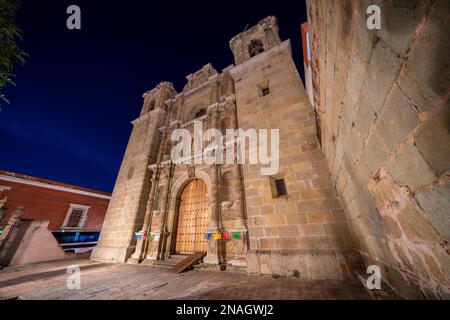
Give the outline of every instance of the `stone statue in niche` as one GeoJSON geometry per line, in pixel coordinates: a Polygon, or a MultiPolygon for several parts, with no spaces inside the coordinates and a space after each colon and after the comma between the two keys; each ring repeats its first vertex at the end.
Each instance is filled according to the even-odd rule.
{"type": "Polygon", "coordinates": [[[187,169],[189,178],[194,178],[195,176],[195,166],[189,165],[188,164],[187,169]]]}

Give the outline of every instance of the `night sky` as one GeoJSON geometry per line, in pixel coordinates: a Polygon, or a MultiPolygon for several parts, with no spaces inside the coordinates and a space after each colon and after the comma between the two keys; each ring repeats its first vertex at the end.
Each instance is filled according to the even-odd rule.
{"type": "Polygon", "coordinates": [[[228,43],[232,37],[269,15],[277,15],[282,41],[290,38],[295,62],[302,75],[302,61],[300,24],[307,20],[305,1],[291,1],[284,3],[280,1],[210,1],[206,2],[184,1],[133,1],[73,0],[69,1],[23,0],[17,22],[24,32],[21,46],[30,56],[25,66],[15,67],[16,87],[7,87],[6,95],[12,104],[1,105],[0,120],[0,169],[8,170],[110,192],[113,187],[132,127],[130,121],[138,117],[142,104],[142,94],[162,81],[172,81],[179,93],[186,82],[185,76],[196,71],[209,62],[219,71],[234,62],[228,43]],[[82,13],[82,30],[68,30],[66,8],[72,4],[80,5],[82,13]]]}

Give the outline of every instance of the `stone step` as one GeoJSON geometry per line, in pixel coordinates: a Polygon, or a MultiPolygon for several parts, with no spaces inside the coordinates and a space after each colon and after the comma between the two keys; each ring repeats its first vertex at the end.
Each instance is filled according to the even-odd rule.
{"type": "Polygon", "coordinates": [[[167,266],[172,267],[178,264],[180,260],[174,259],[168,259],[164,260],[160,260],[155,262],[154,264],[160,266],[167,266]]]}
{"type": "Polygon", "coordinates": [[[188,257],[190,255],[178,254],[174,254],[170,256],[170,258],[163,260],[158,260],[154,262],[154,265],[162,267],[166,267],[171,268],[175,266],[182,261],[188,257]]]}
{"type": "Polygon", "coordinates": [[[188,257],[188,255],[182,254],[172,254],[170,257],[170,259],[183,260],[188,257]]]}
{"type": "Polygon", "coordinates": [[[154,263],[177,263],[180,261],[176,259],[166,259],[164,260],[158,260],[154,263]]]}

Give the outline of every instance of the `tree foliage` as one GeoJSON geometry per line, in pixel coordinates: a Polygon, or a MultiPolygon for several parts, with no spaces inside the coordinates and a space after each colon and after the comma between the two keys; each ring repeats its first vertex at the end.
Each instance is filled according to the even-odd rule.
{"type": "Polygon", "coordinates": [[[16,15],[20,5],[19,0],[0,0],[0,102],[8,102],[4,94],[5,87],[10,84],[14,84],[12,80],[13,76],[13,68],[16,63],[25,64],[26,53],[18,46],[17,42],[21,40],[22,32],[16,24],[16,15]]]}

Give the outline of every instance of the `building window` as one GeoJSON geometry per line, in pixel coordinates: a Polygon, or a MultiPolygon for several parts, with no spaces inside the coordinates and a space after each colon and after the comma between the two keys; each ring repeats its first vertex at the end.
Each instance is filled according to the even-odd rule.
{"type": "Polygon", "coordinates": [[[81,228],[84,226],[87,216],[88,211],[90,207],[88,206],[81,205],[75,204],[70,204],[69,210],[68,211],[64,222],[62,226],[62,228],[81,228]]]}
{"type": "Polygon", "coordinates": [[[156,104],[155,99],[152,99],[149,105],[149,111],[152,111],[155,107],[156,104]]]}
{"type": "Polygon", "coordinates": [[[250,57],[253,57],[263,52],[264,52],[264,50],[263,43],[260,41],[262,40],[252,40],[249,46],[249,53],[250,57]]]}
{"type": "Polygon", "coordinates": [[[66,226],[67,227],[77,227],[79,226],[82,219],[83,214],[84,210],[80,209],[73,209],[70,215],[69,220],[66,226]]]}
{"type": "Polygon", "coordinates": [[[276,176],[278,177],[270,177],[270,185],[272,194],[272,198],[283,197],[281,196],[286,196],[288,195],[286,186],[284,178],[280,177],[276,176]]]}
{"type": "Polygon", "coordinates": [[[261,96],[265,96],[270,94],[270,90],[269,87],[263,87],[261,90],[261,96]]]}

